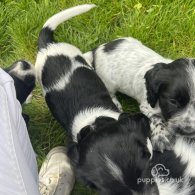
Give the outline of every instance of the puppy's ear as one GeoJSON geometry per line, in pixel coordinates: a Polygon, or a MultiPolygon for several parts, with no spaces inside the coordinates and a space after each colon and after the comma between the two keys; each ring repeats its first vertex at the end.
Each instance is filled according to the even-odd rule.
{"type": "Polygon", "coordinates": [[[81,129],[82,130],[78,133],[80,134],[77,134],[77,141],[78,143],[72,142],[68,145],[70,145],[68,151],[68,155],[71,160],[75,166],[78,164],[79,160],[79,145],[93,130],[91,126],[89,125],[85,127],[81,129]]]}
{"type": "Polygon", "coordinates": [[[120,120],[123,124],[127,124],[127,125],[132,127],[130,128],[128,128],[132,131],[135,130],[137,132],[141,132],[139,133],[144,134],[145,137],[150,137],[150,121],[148,117],[142,113],[131,114],[129,113],[121,113],[119,117],[119,122],[120,120]],[[127,122],[129,123],[126,123],[127,122]]]}
{"type": "Polygon", "coordinates": [[[89,125],[85,127],[81,129],[82,130],[78,133],[80,134],[77,134],[77,138],[78,142],[79,143],[85,139],[92,131],[94,131],[92,127],[92,126],[89,125]]]}
{"type": "Polygon", "coordinates": [[[103,128],[114,123],[115,121],[116,123],[116,120],[112,118],[108,117],[98,117],[95,121],[94,126],[95,124],[95,128],[99,128],[97,129],[103,128]]]}
{"type": "Polygon", "coordinates": [[[150,119],[145,115],[142,113],[137,113],[134,115],[135,121],[136,119],[138,126],[139,124],[139,128],[136,128],[140,130],[141,130],[141,131],[144,135],[146,137],[151,137],[150,123],[150,119]]]}
{"type": "Polygon", "coordinates": [[[163,71],[163,70],[166,65],[167,64],[161,63],[159,63],[154,65],[154,68],[153,68],[146,72],[145,76],[144,77],[146,81],[147,97],[148,103],[152,106],[150,107],[154,108],[158,100],[159,96],[159,91],[163,83],[163,77],[162,79],[163,71]]]}

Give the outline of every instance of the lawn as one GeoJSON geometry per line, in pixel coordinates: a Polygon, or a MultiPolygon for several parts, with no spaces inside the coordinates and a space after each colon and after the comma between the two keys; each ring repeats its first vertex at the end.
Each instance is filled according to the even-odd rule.
{"type": "MultiPolygon", "coordinates": [[[[85,3],[95,3],[98,7],[61,25],[56,31],[55,36],[57,41],[65,41],[75,45],[85,52],[103,43],[119,37],[132,36],[140,40],[146,45],[150,47],[162,55],[174,59],[184,57],[195,57],[195,1],[179,0],[143,0],[139,2],[138,0],[75,0],[17,0],[13,1],[7,0],[0,0],[0,61],[1,67],[5,67],[19,59],[26,59],[33,63],[35,62],[37,50],[37,38],[42,26],[47,19],[55,13],[66,8],[85,3]]],[[[64,131],[51,115],[45,103],[42,93],[38,84],[33,93],[33,99],[31,103],[24,106],[24,110],[31,118],[29,132],[33,146],[36,152],[39,166],[50,149],[59,145],[66,145],[67,141],[67,137],[64,131]]],[[[138,107],[135,101],[125,96],[119,94],[119,98],[125,111],[132,112],[138,111],[138,107]]],[[[77,183],[72,194],[75,195],[93,195],[96,193],[77,183]]]]}

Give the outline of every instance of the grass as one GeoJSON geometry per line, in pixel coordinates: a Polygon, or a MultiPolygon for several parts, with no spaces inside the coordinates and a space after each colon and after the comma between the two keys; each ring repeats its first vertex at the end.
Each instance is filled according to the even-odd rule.
{"type": "MultiPolygon", "coordinates": [[[[164,56],[175,59],[182,57],[191,57],[195,56],[195,1],[185,0],[143,0],[139,2],[138,0],[115,0],[111,1],[101,0],[30,0],[1,0],[0,5],[0,61],[1,67],[5,67],[11,64],[18,59],[26,59],[34,63],[36,58],[38,34],[47,18],[65,8],[85,3],[94,3],[99,6],[88,13],[77,17],[63,24],[57,29],[55,34],[58,41],[65,41],[77,46],[84,52],[89,50],[105,42],[119,37],[132,36],[140,40],[145,44],[164,56]]],[[[37,86],[33,93],[34,94],[32,103],[24,106],[25,112],[29,114],[31,118],[29,132],[32,143],[35,150],[38,155],[38,165],[40,166],[45,156],[52,147],[59,145],[66,145],[67,141],[66,135],[61,127],[51,115],[45,103],[39,86],[37,86]]],[[[132,112],[138,111],[137,103],[133,100],[120,94],[119,97],[125,111],[132,112]]],[[[93,195],[96,193],[77,183],[72,194],[75,195],[93,195]]]]}

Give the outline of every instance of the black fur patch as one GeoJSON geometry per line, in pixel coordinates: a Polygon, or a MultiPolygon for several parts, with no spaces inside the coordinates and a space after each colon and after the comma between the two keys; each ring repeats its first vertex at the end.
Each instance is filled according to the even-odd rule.
{"type": "Polygon", "coordinates": [[[104,52],[110,52],[114,50],[114,48],[115,50],[117,46],[125,40],[123,39],[118,39],[113,41],[112,41],[104,45],[104,52]]]}
{"type": "Polygon", "coordinates": [[[25,76],[24,80],[19,79],[19,78],[12,74],[9,75],[13,78],[16,91],[16,96],[20,103],[23,104],[26,100],[30,93],[31,93],[35,86],[35,76],[33,75],[26,75],[26,78],[25,76]]]}
{"type": "Polygon", "coordinates": [[[38,48],[39,50],[43,48],[46,48],[47,46],[47,44],[52,43],[54,42],[53,37],[53,31],[48,27],[44,28],[43,28],[40,33],[39,36],[38,44],[38,48]]]}
{"type": "Polygon", "coordinates": [[[46,86],[46,88],[50,87],[54,84],[70,70],[71,66],[71,59],[70,61],[69,57],[62,55],[58,55],[56,56],[48,56],[48,57],[45,63],[42,74],[42,82],[45,88],[46,86]]]}
{"type": "Polygon", "coordinates": [[[22,61],[22,69],[25,70],[29,70],[31,68],[30,64],[25,61],[22,61]]]}

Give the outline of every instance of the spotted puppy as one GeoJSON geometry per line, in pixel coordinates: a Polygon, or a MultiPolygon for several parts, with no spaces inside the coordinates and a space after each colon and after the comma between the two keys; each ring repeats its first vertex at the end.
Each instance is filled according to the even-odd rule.
{"type": "Polygon", "coordinates": [[[149,121],[147,117],[142,114],[131,115],[120,112],[112,100],[104,84],[90,66],[90,65],[84,58],[80,50],[74,46],[67,43],[56,43],[53,38],[53,32],[60,23],[72,17],[88,11],[96,5],[91,5],[85,4],[65,10],[51,17],[45,24],[39,35],[39,50],[37,56],[35,67],[38,79],[42,86],[46,102],[53,115],[58,121],[69,133],[71,140],[70,148],[68,153],[75,169],[77,177],[85,184],[98,190],[103,195],[137,195],[141,194],[152,195],[158,195],[156,184],[137,184],[137,179],[140,177],[144,178],[151,177],[151,173],[148,168],[152,154],[152,147],[149,139],[150,135],[149,121]]]}
{"type": "Polygon", "coordinates": [[[162,151],[165,149],[170,149],[170,140],[173,134],[185,136],[195,136],[195,78],[195,59],[179,59],[174,61],[163,57],[147,47],[137,40],[129,37],[115,40],[109,43],[104,44],[91,51],[84,54],[85,58],[93,65],[97,73],[104,82],[115,102],[120,108],[120,103],[116,100],[115,93],[118,91],[136,99],[140,105],[140,110],[151,119],[152,139],[154,149],[162,151]]]}

